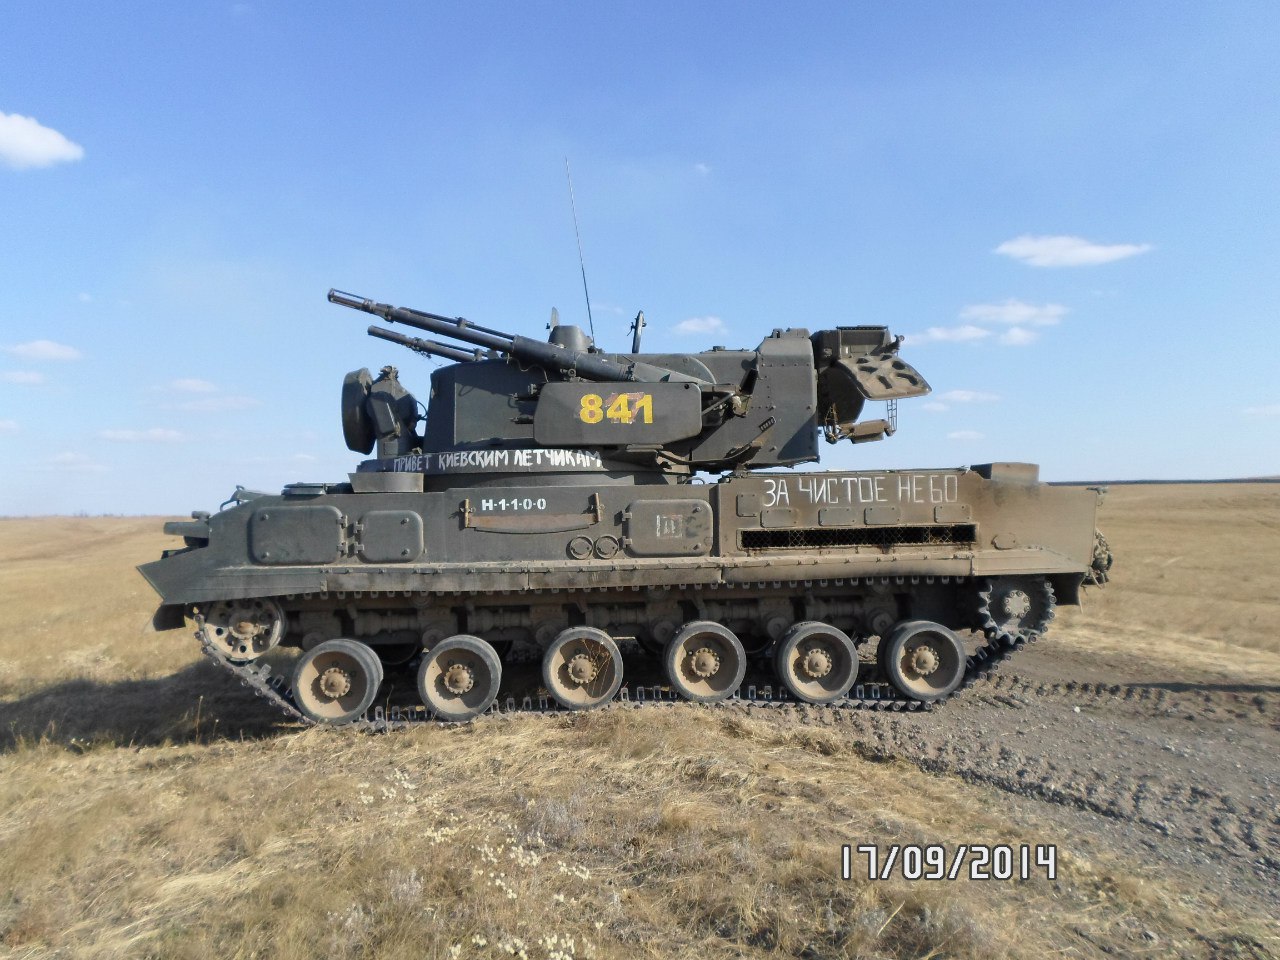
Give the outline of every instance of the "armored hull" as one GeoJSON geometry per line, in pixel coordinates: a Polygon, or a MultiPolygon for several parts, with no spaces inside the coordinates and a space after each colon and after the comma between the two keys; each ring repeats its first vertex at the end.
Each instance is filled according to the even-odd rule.
{"type": "MultiPolygon", "coordinates": [[[[140,569],[162,599],[157,626],[191,624],[209,656],[301,720],[343,723],[386,718],[464,720],[493,709],[597,707],[618,698],[676,697],[705,702],[744,697],[912,709],[946,700],[1048,628],[1056,603],[1077,603],[1082,584],[1106,576],[1095,528],[1096,490],[1041,484],[1031,464],[990,464],[958,469],[836,472],[749,469],[750,458],[704,483],[691,451],[706,449],[716,391],[655,381],[702,397],[682,426],[684,452],[670,452],[675,442],[606,443],[590,430],[598,402],[602,428],[626,435],[626,417],[603,424],[610,406],[642,421],[645,401],[660,408],[672,392],[645,386],[622,393],[566,374],[529,393],[525,383],[506,383],[503,359],[488,356],[449,381],[448,398],[435,383],[429,419],[453,414],[453,433],[434,449],[401,420],[410,440],[385,443],[342,484],[293,484],[277,496],[242,492],[222,511],[167,526],[187,544],[140,569]],[[535,439],[460,446],[457,435],[481,433],[460,406],[477,379],[491,385],[480,408],[534,427],[535,439]],[[521,405],[567,402],[546,388],[551,382],[568,389],[569,424],[537,424],[521,405]],[[536,444],[538,432],[581,441],[573,447],[536,444]],[[417,690],[407,700],[388,691],[417,690]]],[[[811,437],[820,429],[821,386],[810,363],[808,396],[767,398],[753,421],[781,420],[784,401],[804,408],[811,437]]],[[[361,415],[343,410],[348,439],[363,443],[361,415]]],[[[736,438],[710,458],[729,461],[741,443],[736,438]]],[[[769,444],[773,453],[804,440],[784,436],[769,444]]],[[[682,369],[668,357],[649,355],[657,369],[682,369]]]]}

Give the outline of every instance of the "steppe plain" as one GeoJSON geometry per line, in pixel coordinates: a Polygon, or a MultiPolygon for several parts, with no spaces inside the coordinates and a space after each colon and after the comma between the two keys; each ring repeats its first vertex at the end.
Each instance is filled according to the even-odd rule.
{"type": "Polygon", "coordinates": [[[805,956],[809,957],[1280,956],[1280,484],[1114,486],[1099,519],[1118,556],[1112,584],[1087,594],[1084,608],[1062,610],[1051,634],[943,710],[909,716],[794,708],[621,707],[579,716],[494,716],[457,729],[432,725],[388,734],[300,729],[203,661],[188,634],[147,630],[154,597],[133,568],[169,545],[157,518],[17,518],[0,520],[0,957],[254,957],[521,958],[805,956]],[[924,881],[841,879],[841,845],[869,844],[1057,844],[1057,879],[924,881]]]}

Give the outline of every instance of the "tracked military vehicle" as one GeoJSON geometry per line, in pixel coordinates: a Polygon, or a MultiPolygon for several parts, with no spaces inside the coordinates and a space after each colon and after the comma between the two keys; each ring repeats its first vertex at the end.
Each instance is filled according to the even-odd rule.
{"type": "Polygon", "coordinates": [[[1041,484],[1035,466],[1011,463],[906,471],[805,472],[794,467],[819,459],[819,441],[863,443],[894,433],[897,401],[929,393],[927,381],[898,354],[901,341],[879,326],[775,330],[754,349],[642,354],[640,316],[630,354],[603,353],[578,326],[553,324],[547,343],[468,322],[330,291],[329,301],[453,341],[445,344],[371,325],[368,334],[450,362],[433,371],[426,411],[391,368],[350,372],[342,384],[341,417],[346,446],[368,456],[343,483],[291,483],[278,496],[239,490],[220,510],[165,525],[186,544],[139,568],[163,599],[154,621],[160,629],[191,623],[207,655],[294,717],[319,724],[424,719],[462,721],[500,709],[591,709],[618,699],[743,700],[916,710],[945,700],[1048,629],[1056,603],[1077,603],[1082,584],[1103,579],[1109,559],[1095,535],[1096,492],[1041,484]],[[868,401],[886,401],[885,418],[863,417],[868,401]],[[412,702],[391,702],[408,687],[412,702]]]}

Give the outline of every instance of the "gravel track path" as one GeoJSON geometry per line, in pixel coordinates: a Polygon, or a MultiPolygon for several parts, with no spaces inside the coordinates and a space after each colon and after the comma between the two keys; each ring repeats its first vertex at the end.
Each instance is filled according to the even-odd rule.
{"type": "Polygon", "coordinates": [[[1218,893],[1248,899],[1269,912],[1277,910],[1280,867],[1280,684],[1198,680],[1158,664],[1121,662],[1124,658],[1075,655],[1068,646],[1048,639],[1023,652],[998,675],[940,710],[926,715],[805,711],[808,720],[845,727],[855,745],[869,758],[907,761],[929,771],[984,785],[1004,793],[1013,813],[1055,822],[1089,849],[1118,849],[1162,869],[1175,869],[1218,893]]]}

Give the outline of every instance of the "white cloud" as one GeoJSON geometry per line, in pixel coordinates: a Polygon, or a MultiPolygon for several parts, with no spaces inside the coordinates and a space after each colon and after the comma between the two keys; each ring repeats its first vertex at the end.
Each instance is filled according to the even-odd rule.
{"type": "Polygon", "coordinates": [[[1247,416],[1267,417],[1274,416],[1280,416],[1280,404],[1269,404],[1244,408],[1243,413],[1247,416]]]}
{"type": "Polygon", "coordinates": [[[254,397],[223,393],[218,385],[208,380],[193,377],[174,379],[152,387],[154,391],[176,395],[172,404],[174,409],[192,412],[220,412],[240,410],[257,406],[262,402],[254,397]]]}
{"type": "Polygon", "coordinates": [[[0,371],[0,381],[17,384],[37,384],[42,383],[46,380],[43,374],[35,371],[15,370],[13,371],[0,371]]]}
{"type": "Polygon", "coordinates": [[[77,299],[81,302],[86,303],[92,302],[93,298],[89,293],[85,292],[80,292],[77,299]]]}
{"type": "Polygon", "coordinates": [[[919,405],[919,409],[936,413],[945,412],[950,409],[947,404],[935,401],[928,401],[919,405]]]}
{"type": "Polygon", "coordinates": [[[1033,266],[1054,267],[1096,265],[1116,261],[1147,252],[1153,248],[1150,244],[1098,244],[1080,237],[1063,235],[1042,236],[1022,235],[996,246],[994,252],[1008,256],[1033,266]]]}
{"type": "Polygon", "coordinates": [[[1014,299],[1008,299],[1001,303],[976,304],[965,307],[959,314],[960,319],[983,323],[995,323],[1025,326],[1045,326],[1057,324],[1069,310],[1061,304],[1049,303],[1037,305],[1014,299]]]}
{"type": "Polygon", "coordinates": [[[186,439],[181,432],[166,428],[151,428],[144,430],[118,429],[110,429],[99,431],[98,436],[102,439],[114,442],[136,443],[141,442],[180,442],[186,439]]]}
{"type": "Polygon", "coordinates": [[[305,453],[298,453],[293,455],[292,459],[297,462],[315,462],[318,458],[313,455],[305,453]]]}
{"type": "Polygon", "coordinates": [[[259,405],[261,401],[251,397],[239,395],[211,395],[200,399],[183,402],[178,405],[178,409],[194,412],[219,412],[239,410],[245,409],[259,405]]]}
{"type": "Polygon", "coordinates": [[[77,349],[70,346],[42,339],[3,348],[6,352],[24,359],[42,361],[68,361],[81,359],[82,353],[77,349]]]}
{"type": "Polygon", "coordinates": [[[6,419],[4,420],[0,420],[0,434],[17,432],[19,428],[17,422],[13,420],[6,419]]]}
{"type": "Polygon", "coordinates": [[[694,164],[694,170],[699,174],[705,176],[709,174],[712,168],[708,164],[701,162],[694,164]]]}
{"type": "Polygon", "coordinates": [[[1035,341],[1039,335],[1036,331],[1029,330],[1024,328],[1015,326],[1003,333],[1000,337],[1000,343],[1007,346],[1025,346],[1035,341]]]}
{"type": "Polygon", "coordinates": [[[593,312],[607,312],[619,315],[628,313],[624,308],[618,305],[602,301],[592,301],[591,305],[593,312]]]}
{"type": "Polygon", "coordinates": [[[959,430],[947,434],[947,439],[958,441],[973,441],[985,439],[985,435],[979,432],[968,430],[959,430]]]}
{"type": "Polygon", "coordinates": [[[76,452],[62,452],[52,457],[47,461],[47,465],[62,471],[88,473],[99,473],[106,472],[108,468],[84,454],[76,452]]]}
{"type": "Polygon", "coordinates": [[[931,342],[961,342],[978,340],[989,336],[991,332],[973,325],[961,325],[963,326],[945,328],[941,327],[930,327],[924,333],[908,335],[905,340],[913,345],[931,342]]]}
{"type": "Polygon", "coordinates": [[[170,381],[167,385],[169,389],[177,392],[202,394],[213,393],[217,391],[216,385],[206,380],[195,378],[181,378],[170,381]]]}
{"type": "Polygon", "coordinates": [[[716,316],[707,316],[689,318],[675,325],[675,331],[681,334],[696,334],[719,333],[726,331],[726,326],[723,320],[716,316]]]}
{"type": "Polygon", "coordinates": [[[78,161],[84,157],[84,149],[57,131],[42,125],[33,118],[17,114],[7,114],[0,112],[0,161],[15,169],[47,167],[60,162],[78,161]]]}
{"type": "Polygon", "coordinates": [[[979,403],[992,402],[1000,399],[999,395],[978,391],[960,389],[949,391],[940,395],[939,400],[960,403],[979,403]]]}

